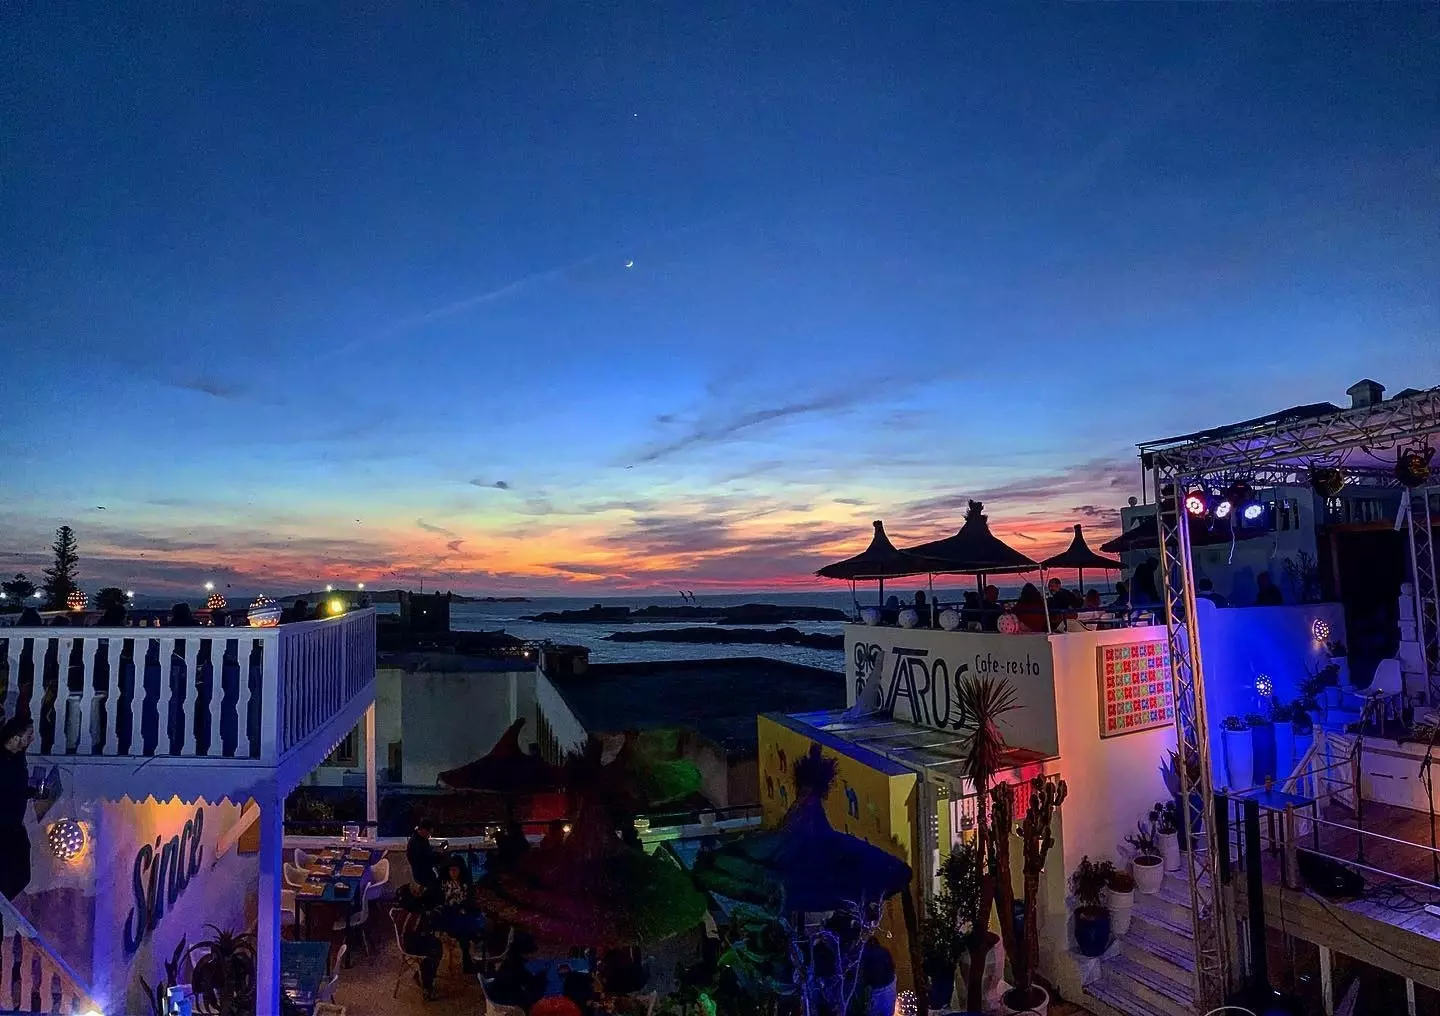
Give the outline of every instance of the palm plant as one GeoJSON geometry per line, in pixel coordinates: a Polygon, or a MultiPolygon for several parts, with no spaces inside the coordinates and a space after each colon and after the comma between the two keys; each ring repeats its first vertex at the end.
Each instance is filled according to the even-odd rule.
{"type": "Polygon", "coordinates": [[[187,952],[193,963],[192,983],[198,1011],[215,1016],[245,1016],[256,1011],[256,944],[253,936],[224,930],[212,925],[207,925],[213,936],[194,945],[187,952]]]}
{"type": "Polygon", "coordinates": [[[978,1012],[981,1008],[984,964],[993,942],[985,933],[988,928],[996,891],[996,872],[994,866],[983,862],[992,854],[992,838],[989,811],[990,790],[996,773],[1004,766],[1008,746],[999,725],[1001,717],[1018,707],[1014,687],[1008,679],[991,675],[968,674],[957,681],[957,695],[962,713],[973,729],[961,763],[964,774],[972,783],[976,797],[976,854],[982,861],[979,896],[972,933],[968,943],[970,959],[967,981],[967,1009],[978,1012]]]}

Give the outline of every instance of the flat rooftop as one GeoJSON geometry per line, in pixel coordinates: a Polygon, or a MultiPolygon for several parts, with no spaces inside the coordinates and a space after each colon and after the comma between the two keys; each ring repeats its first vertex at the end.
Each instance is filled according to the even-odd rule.
{"type": "Polygon", "coordinates": [[[581,724],[592,734],[673,727],[691,728],[735,755],[755,754],[758,746],[757,715],[769,712],[807,712],[845,707],[844,673],[759,657],[723,659],[591,664],[582,675],[551,679],[581,724]]]}

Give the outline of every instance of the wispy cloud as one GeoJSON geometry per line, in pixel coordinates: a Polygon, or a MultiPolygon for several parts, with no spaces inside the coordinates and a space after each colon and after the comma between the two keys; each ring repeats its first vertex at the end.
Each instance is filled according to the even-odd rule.
{"type": "Polygon", "coordinates": [[[777,405],[720,415],[698,421],[679,436],[652,446],[636,455],[636,462],[652,463],[698,446],[718,444],[766,425],[785,420],[847,409],[875,398],[877,390],[883,389],[883,385],[872,382],[850,389],[831,392],[807,399],[785,402],[777,405]]]}
{"type": "Polygon", "coordinates": [[[465,540],[457,538],[446,543],[447,549],[452,553],[458,554],[462,545],[464,544],[465,540]]]}
{"type": "Polygon", "coordinates": [[[172,387],[182,390],[194,392],[225,400],[239,399],[249,392],[248,387],[237,382],[202,376],[171,383],[172,387]]]}
{"type": "Polygon", "coordinates": [[[481,478],[474,478],[468,481],[469,485],[484,489],[512,490],[511,484],[505,480],[489,480],[481,478]]]}
{"type": "Polygon", "coordinates": [[[843,498],[834,498],[832,503],[843,505],[859,507],[870,505],[868,504],[872,503],[864,499],[851,497],[845,497],[843,498]]]}
{"type": "Polygon", "coordinates": [[[419,528],[424,531],[429,533],[446,537],[453,540],[459,538],[457,534],[443,527],[431,523],[427,523],[423,518],[417,518],[415,524],[419,528]]]}

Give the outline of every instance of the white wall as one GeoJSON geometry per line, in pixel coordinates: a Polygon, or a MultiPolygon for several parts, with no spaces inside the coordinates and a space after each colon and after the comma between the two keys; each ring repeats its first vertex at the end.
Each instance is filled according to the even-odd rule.
{"type": "Polygon", "coordinates": [[[526,748],[534,739],[535,673],[529,670],[522,672],[474,672],[419,671],[405,674],[401,686],[403,783],[414,785],[433,785],[439,773],[465,764],[487,753],[515,718],[523,717],[528,721],[521,733],[521,745],[526,748]]]}
{"type": "Polygon", "coordinates": [[[547,721],[562,753],[578,750],[586,740],[587,732],[550,679],[541,672],[535,677],[535,694],[538,708],[547,721]]]}

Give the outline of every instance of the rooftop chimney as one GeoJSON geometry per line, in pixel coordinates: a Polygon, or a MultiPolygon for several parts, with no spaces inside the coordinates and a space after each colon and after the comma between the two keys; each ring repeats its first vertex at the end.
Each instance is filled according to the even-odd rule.
{"type": "Polygon", "coordinates": [[[1351,397],[1351,408],[1360,408],[1372,406],[1380,403],[1383,399],[1384,386],[1371,379],[1362,379],[1347,389],[1346,394],[1351,397]]]}

